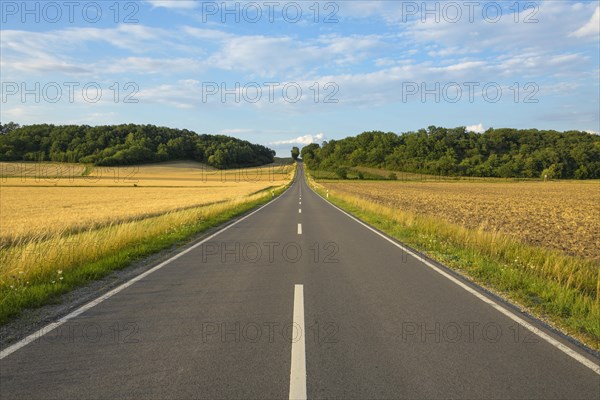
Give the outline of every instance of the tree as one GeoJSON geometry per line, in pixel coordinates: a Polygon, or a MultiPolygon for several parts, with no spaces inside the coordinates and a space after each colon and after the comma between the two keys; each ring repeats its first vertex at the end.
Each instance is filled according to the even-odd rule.
{"type": "Polygon", "coordinates": [[[294,146],[291,151],[292,158],[295,160],[297,160],[300,154],[300,151],[298,147],[294,146]]]}
{"type": "Polygon", "coordinates": [[[16,123],[11,123],[0,126],[0,161],[31,161],[48,160],[60,162],[70,162],[93,163],[97,165],[123,165],[164,161],[193,159],[220,168],[252,167],[272,163],[275,152],[269,148],[242,140],[222,135],[199,135],[191,131],[146,125],[122,125],[93,127],[82,125],[57,126],[42,124],[19,127],[16,123]]]}
{"type": "Polygon", "coordinates": [[[319,162],[319,158],[317,156],[318,151],[319,153],[320,148],[319,144],[313,143],[302,148],[301,153],[302,161],[308,168],[313,169],[318,167],[319,162]]]}
{"type": "Polygon", "coordinates": [[[2,125],[4,124],[0,123],[0,134],[6,134],[20,127],[19,124],[17,124],[13,122],[9,122],[9,123],[2,125]]]}
{"type": "Polygon", "coordinates": [[[557,169],[558,169],[556,164],[552,164],[551,166],[543,170],[540,177],[545,180],[548,179],[548,180],[557,178],[558,174],[557,169]]]}
{"type": "Polygon", "coordinates": [[[349,168],[343,167],[338,167],[336,170],[336,172],[337,176],[341,179],[347,179],[348,169],[349,168]]]}
{"type": "Polygon", "coordinates": [[[600,136],[578,131],[559,132],[550,130],[489,129],[481,134],[466,131],[464,127],[450,129],[431,126],[426,129],[398,134],[378,131],[364,132],[354,137],[323,142],[322,146],[311,144],[301,149],[302,159],[308,168],[334,172],[341,166],[366,166],[398,171],[431,174],[492,177],[539,177],[546,168],[553,178],[600,179],[600,136]]]}

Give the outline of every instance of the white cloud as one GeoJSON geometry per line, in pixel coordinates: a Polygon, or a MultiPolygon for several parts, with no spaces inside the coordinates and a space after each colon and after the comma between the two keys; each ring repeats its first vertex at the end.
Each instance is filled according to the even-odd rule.
{"type": "Polygon", "coordinates": [[[27,115],[28,111],[26,107],[14,107],[12,108],[3,108],[0,114],[2,116],[2,120],[16,120],[21,118],[26,115],[27,115]]]}
{"type": "Polygon", "coordinates": [[[405,36],[416,43],[422,44],[427,43],[432,44],[432,54],[450,55],[458,50],[461,54],[469,53],[473,54],[491,51],[513,52],[517,54],[522,50],[543,52],[548,51],[567,51],[578,44],[573,37],[577,31],[581,35],[598,34],[598,7],[594,4],[581,4],[557,1],[537,2],[538,9],[534,13],[531,8],[524,8],[515,16],[507,11],[499,21],[494,23],[481,17],[481,9],[473,22],[469,21],[467,8],[462,9],[463,18],[455,23],[442,21],[437,22],[430,16],[423,23],[420,18],[403,23],[405,36]],[[594,17],[582,28],[582,21],[586,21],[593,12],[594,17]]]}
{"type": "Polygon", "coordinates": [[[165,38],[173,33],[161,28],[150,27],[139,25],[121,25],[114,29],[90,28],[77,28],[67,29],[63,32],[57,32],[61,40],[63,36],[72,36],[75,42],[93,41],[106,42],[115,47],[138,53],[146,52],[152,49],[159,49],[165,45],[165,38]]]}
{"type": "Polygon", "coordinates": [[[40,32],[17,30],[2,30],[0,37],[0,44],[5,58],[7,51],[9,55],[18,55],[20,59],[27,57],[38,59],[55,59],[63,53],[79,51],[86,48],[89,42],[105,42],[117,48],[131,51],[136,53],[149,51],[151,49],[159,49],[166,44],[164,38],[177,34],[158,28],[145,27],[140,25],[122,25],[114,29],[92,28],[68,28],[59,30],[40,32]]]}
{"type": "MultiPolygon", "coordinates": [[[[197,71],[205,65],[205,60],[197,58],[204,55],[199,47],[189,48],[179,31],[136,25],[122,25],[116,28],[68,28],[51,31],[37,32],[18,30],[2,30],[0,36],[0,46],[2,53],[0,64],[3,74],[18,80],[26,72],[30,73],[35,72],[46,75],[54,73],[73,76],[90,75],[97,77],[101,75],[128,72],[146,74],[197,71]],[[88,51],[96,43],[104,43],[119,50],[125,50],[134,53],[125,58],[111,57],[100,59],[93,59],[97,55],[88,51]],[[176,57],[171,54],[169,58],[143,57],[134,54],[157,52],[162,53],[165,49],[178,50],[192,53],[194,57],[176,57]]],[[[106,53],[98,53],[102,57],[106,57],[106,53]]]]}
{"type": "Polygon", "coordinates": [[[141,89],[137,96],[142,103],[156,103],[168,105],[180,109],[190,109],[196,106],[208,104],[202,102],[202,88],[197,80],[189,79],[184,79],[171,84],[163,84],[153,87],[141,89]]]}
{"type": "Polygon", "coordinates": [[[318,143],[324,140],[324,133],[319,133],[315,135],[310,134],[294,138],[294,139],[285,140],[281,141],[276,141],[269,144],[273,145],[277,145],[296,144],[307,145],[313,143],[318,143]]]}
{"type": "Polygon", "coordinates": [[[282,76],[299,76],[309,71],[332,66],[354,64],[369,58],[372,52],[383,45],[382,37],[375,35],[354,35],[346,37],[342,37],[335,35],[323,35],[314,40],[302,40],[289,36],[241,35],[237,36],[226,34],[220,31],[192,28],[186,27],[185,31],[190,35],[204,39],[213,39],[220,40],[222,44],[221,48],[209,58],[208,63],[212,66],[226,70],[234,70],[248,72],[252,74],[269,77],[282,76]]]}
{"type": "Polygon", "coordinates": [[[369,54],[378,48],[384,47],[380,36],[376,35],[352,35],[344,37],[336,35],[326,35],[319,38],[318,42],[327,45],[320,50],[321,54],[331,55],[335,55],[333,58],[336,64],[347,64],[356,63],[369,58],[369,54]]]}
{"type": "Polygon", "coordinates": [[[478,133],[482,133],[485,132],[485,129],[482,123],[478,123],[480,124],[466,126],[466,130],[470,132],[478,133]]]}
{"type": "Polygon", "coordinates": [[[155,8],[160,8],[183,9],[191,9],[195,8],[198,4],[198,2],[191,0],[145,0],[149,3],[155,8]]]}
{"type": "Polygon", "coordinates": [[[469,70],[478,69],[485,66],[487,64],[482,61],[470,61],[466,62],[463,62],[443,67],[434,68],[434,70],[454,72],[460,72],[469,70]]]}
{"type": "Polygon", "coordinates": [[[273,77],[283,73],[297,74],[304,70],[308,63],[316,61],[323,54],[317,46],[303,45],[289,37],[283,36],[278,37],[256,36],[235,36],[226,40],[220,50],[209,58],[209,64],[227,70],[240,70],[263,76],[273,77]]]}
{"type": "Polygon", "coordinates": [[[600,7],[596,7],[595,11],[593,15],[589,21],[583,26],[576,31],[569,36],[580,37],[594,36],[596,39],[600,33],[600,7]]]}
{"type": "Polygon", "coordinates": [[[164,59],[145,57],[126,57],[128,58],[112,60],[103,68],[104,71],[112,73],[119,73],[128,72],[154,74],[164,73],[166,71],[171,72],[197,71],[202,69],[207,65],[201,60],[186,58],[174,58],[164,59]]]}
{"type": "Polygon", "coordinates": [[[234,37],[234,35],[219,30],[213,29],[207,29],[197,28],[189,26],[184,26],[182,29],[184,33],[196,38],[206,40],[223,40],[228,39],[234,37]]]}

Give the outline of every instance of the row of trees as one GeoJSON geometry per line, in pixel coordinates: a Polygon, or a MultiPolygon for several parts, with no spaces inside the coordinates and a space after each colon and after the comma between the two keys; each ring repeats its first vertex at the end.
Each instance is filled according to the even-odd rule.
{"type": "Polygon", "coordinates": [[[275,152],[267,147],[223,135],[199,135],[192,131],[167,128],[150,125],[136,125],[132,124],[111,126],[66,125],[60,126],[44,124],[24,126],[11,123],[0,126],[0,161],[49,161],[91,163],[98,165],[126,165],[176,160],[192,159],[219,168],[232,168],[256,166],[272,163],[275,152]]]}
{"type": "Polygon", "coordinates": [[[559,132],[555,131],[504,129],[489,129],[483,134],[469,132],[463,127],[451,129],[431,126],[427,129],[399,134],[376,131],[367,132],[340,140],[325,141],[322,145],[311,144],[302,148],[301,155],[308,167],[335,170],[342,166],[369,166],[399,171],[450,176],[458,176],[534,178],[542,177],[555,178],[600,179],[600,136],[580,131],[559,132]]]}

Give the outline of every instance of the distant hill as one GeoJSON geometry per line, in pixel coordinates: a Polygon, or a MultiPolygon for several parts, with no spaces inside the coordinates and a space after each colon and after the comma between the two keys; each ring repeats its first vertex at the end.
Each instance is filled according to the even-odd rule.
{"type": "Polygon", "coordinates": [[[275,152],[267,147],[242,140],[222,135],[197,134],[192,131],[145,125],[134,124],[92,127],[85,125],[55,125],[43,124],[24,126],[11,123],[0,126],[0,161],[49,161],[83,163],[91,163],[104,166],[137,164],[179,160],[195,160],[220,169],[258,166],[273,162],[275,152]]]}
{"type": "Polygon", "coordinates": [[[345,176],[344,167],[362,166],[384,168],[389,170],[449,176],[459,176],[533,178],[541,177],[571,179],[600,179],[600,136],[580,131],[559,132],[550,130],[489,129],[483,134],[468,132],[462,127],[452,129],[430,126],[429,128],[400,134],[376,131],[365,132],[353,137],[305,146],[300,154],[308,168],[334,171],[339,170],[339,176],[345,176]]]}

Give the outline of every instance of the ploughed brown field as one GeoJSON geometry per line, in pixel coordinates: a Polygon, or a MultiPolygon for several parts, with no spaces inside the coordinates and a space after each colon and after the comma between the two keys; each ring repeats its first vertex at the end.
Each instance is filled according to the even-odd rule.
{"type": "Polygon", "coordinates": [[[370,202],[410,212],[438,217],[471,229],[480,229],[504,233],[530,244],[563,251],[568,254],[600,260],[600,181],[561,181],[557,182],[525,181],[511,182],[487,179],[470,181],[321,181],[320,183],[332,193],[349,194],[362,198],[370,202]]]}

